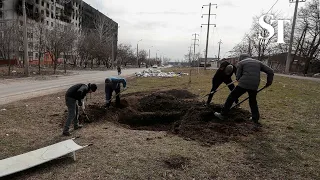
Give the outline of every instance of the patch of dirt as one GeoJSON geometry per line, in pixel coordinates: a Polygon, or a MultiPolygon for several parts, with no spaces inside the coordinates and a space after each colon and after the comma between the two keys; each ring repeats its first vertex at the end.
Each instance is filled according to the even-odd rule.
{"type": "MultiPolygon", "coordinates": [[[[203,104],[196,99],[197,96],[185,90],[181,90],[173,89],[175,90],[153,92],[155,93],[147,93],[149,92],[127,94],[121,98],[121,106],[116,108],[114,102],[108,110],[102,104],[96,103],[86,107],[86,112],[89,116],[90,122],[95,121],[105,120],[114,122],[131,129],[138,130],[161,131],[166,131],[184,138],[187,140],[194,140],[199,142],[204,145],[211,145],[217,143],[222,143],[244,137],[257,132],[257,130],[252,122],[249,121],[250,114],[248,111],[241,109],[232,109],[229,114],[226,120],[222,121],[218,119],[214,116],[214,112],[220,112],[221,108],[221,105],[212,105],[208,107],[204,107],[203,104]]],[[[86,117],[80,114],[80,121],[87,122],[86,117]]]]}
{"type": "Polygon", "coordinates": [[[165,165],[169,168],[172,169],[184,169],[184,167],[188,166],[190,162],[191,161],[187,158],[179,155],[174,155],[176,156],[172,156],[167,159],[164,160],[165,165]]]}

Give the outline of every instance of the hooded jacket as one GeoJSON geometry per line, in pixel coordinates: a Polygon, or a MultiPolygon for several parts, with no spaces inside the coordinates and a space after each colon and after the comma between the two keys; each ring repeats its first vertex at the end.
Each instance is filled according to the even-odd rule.
{"type": "Polygon", "coordinates": [[[236,78],[238,81],[238,86],[245,89],[253,90],[257,90],[259,86],[260,82],[260,77],[261,71],[266,73],[267,75],[267,81],[268,83],[272,83],[274,75],[274,70],[264,64],[260,61],[250,58],[245,58],[238,63],[236,78]]]}
{"type": "Polygon", "coordinates": [[[112,84],[112,90],[116,90],[116,89],[120,88],[120,83],[124,84],[123,85],[123,88],[126,88],[126,80],[124,78],[118,77],[109,77],[111,78],[107,78],[105,81],[105,83],[108,79],[111,80],[112,84]]]}

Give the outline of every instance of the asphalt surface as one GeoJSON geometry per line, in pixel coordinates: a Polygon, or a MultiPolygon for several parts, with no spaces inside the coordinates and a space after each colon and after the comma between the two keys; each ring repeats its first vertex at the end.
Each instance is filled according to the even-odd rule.
{"type": "MultiPolygon", "coordinates": [[[[73,71],[74,75],[66,76],[59,76],[57,77],[51,76],[50,79],[38,80],[31,78],[16,79],[4,80],[0,81],[0,105],[6,104],[12,102],[21,100],[40,96],[54,93],[67,90],[70,86],[79,83],[104,83],[105,78],[111,76],[117,76],[117,70],[110,70],[108,71],[73,71]]],[[[122,70],[121,77],[127,77],[132,75],[136,72],[144,70],[146,68],[136,68],[134,69],[126,69],[122,70]]],[[[299,76],[279,74],[274,75],[313,81],[320,82],[320,78],[315,78],[299,76]]],[[[210,69],[215,69],[214,67],[210,69]]]]}
{"type": "MultiPolygon", "coordinates": [[[[5,80],[0,82],[0,105],[1,105],[16,101],[44,95],[67,90],[71,86],[78,83],[104,83],[105,78],[112,76],[117,76],[117,70],[110,70],[108,71],[74,71],[75,75],[65,76],[59,76],[54,78],[43,80],[36,80],[33,78],[29,78],[9,80],[5,80]]],[[[146,68],[136,68],[134,69],[126,69],[122,70],[121,77],[127,77],[132,75],[136,72],[144,70],[146,68]]]]}

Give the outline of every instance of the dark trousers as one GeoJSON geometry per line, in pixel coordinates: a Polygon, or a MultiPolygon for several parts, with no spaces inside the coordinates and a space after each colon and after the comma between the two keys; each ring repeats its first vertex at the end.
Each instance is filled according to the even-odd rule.
{"type": "Polygon", "coordinates": [[[73,120],[73,122],[75,127],[79,125],[78,119],[79,117],[78,109],[77,100],[70,97],[65,97],[65,101],[68,109],[68,117],[66,122],[65,123],[64,130],[62,131],[67,132],[69,131],[69,127],[73,120]]]}
{"type": "Polygon", "coordinates": [[[229,111],[232,105],[235,101],[237,99],[245,93],[248,92],[249,98],[249,103],[252,115],[252,119],[257,122],[259,119],[260,118],[258,106],[256,98],[257,94],[257,90],[251,90],[242,88],[238,86],[236,86],[234,90],[230,93],[221,111],[221,115],[226,115],[229,111]]]}
{"type": "Polygon", "coordinates": [[[113,91],[116,91],[114,92],[119,95],[116,96],[116,104],[117,106],[120,105],[120,94],[119,96],[120,90],[120,86],[115,89],[114,89],[111,87],[109,87],[105,86],[105,94],[106,102],[106,106],[109,107],[111,103],[111,99],[113,91]]]}
{"type": "MultiPolygon", "coordinates": [[[[221,80],[212,79],[212,88],[210,92],[212,92],[216,91],[221,84],[224,83],[227,85],[227,84],[230,84],[230,85],[227,87],[231,90],[229,91],[233,91],[234,87],[235,88],[234,84],[231,84],[230,83],[232,82],[232,80],[230,77],[229,79],[221,80]]],[[[214,93],[210,93],[212,94],[209,94],[207,102],[207,104],[211,104],[210,103],[212,100],[214,93]]],[[[237,103],[239,102],[237,98],[235,101],[237,103]]]]}

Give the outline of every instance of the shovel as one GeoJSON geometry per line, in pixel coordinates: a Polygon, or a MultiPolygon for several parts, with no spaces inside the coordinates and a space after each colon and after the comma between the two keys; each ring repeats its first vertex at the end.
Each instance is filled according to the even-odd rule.
{"type": "Polygon", "coordinates": [[[109,102],[120,94],[128,89],[128,86],[127,88],[121,91],[115,95],[113,96],[108,100],[107,101],[108,104],[109,102]]]}
{"type": "Polygon", "coordinates": [[[236,80],[226,85],[225,86],[218,89],[209,93],[209,94],[204,95],[203,98],[210,95],[211,94],[213,94],[220,90],[225,88],[234,83],[238,81],[236,80]]]}
{"type": "Polygon", "coordinates": [[[83,113],[86,117],[89,123],[90,122],[91,122],[83,107],[81,108],[83,111],[83,113]]]}
{"type": "MultiPolygon", "coordinates": [[[[250,98],[248,97],[246,98],[240,102],[231,107],[230,109],[234,109],[233,108],[238,106],[250,98]]],[[[267,87],[265,86],[263,87],[256,92],[258,93],[267,87]]]]}

